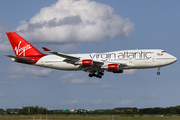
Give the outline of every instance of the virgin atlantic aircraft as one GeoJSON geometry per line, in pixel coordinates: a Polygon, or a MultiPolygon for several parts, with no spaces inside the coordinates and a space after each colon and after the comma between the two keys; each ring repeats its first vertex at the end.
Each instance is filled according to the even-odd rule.
{"type": "Polygon", "coordinates": [[[117,51],[102,53],[77,54],[65,54],[53,51],[50,50],[44,47],[42,47],[45,52],[49,52],[53,55],[44,54],[39,51],[24,39],[16,33],[14,32],[8,32],[6,33],[8,37],[12,47],[15,54],[15,56],[11,55],[6,55],[6,56],[11,58],[12,61],[26,64],[44,67],[53,69],[74,71],[81,70],[87,72],[89,72],[89,77],[96,77],[100,78],[104,75],[104,71],[106,71],[116,73],[123,73],[123,70],[128,69],[139,69],[154,68],[158,68],[158,70],[157,74],[160,75],[160,69],[161,67],[169,65],[177,61],[177,58],[167,53],[163,50],[159,49],[151,49],[133,50],[129,50],[117,51]]]}

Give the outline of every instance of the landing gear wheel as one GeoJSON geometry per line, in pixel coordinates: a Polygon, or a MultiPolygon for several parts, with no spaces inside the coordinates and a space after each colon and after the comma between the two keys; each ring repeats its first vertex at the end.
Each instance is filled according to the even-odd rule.
{"type": "Polygon", "coordinates": [[[158,69],[157,75],[160,75],[160,66],[158,69]]]}
{"type": "Polygon", "coordinates": [[[91,73],[90,72],[89,77],[96,77],[101,79],[104,74],[103,72],[98,72],[97,74],[93,73],[91,73]]]}
{"type": "Polygon", "coordinates": [[[100,75],[96,76],[101,79],[102,77],[103,76],[98,76],[100,75]]]}
{"type": "Polygon", "coordinates": [[[93,74],[89,74],[89,77],[93,77],[93,74]]]}
{"type": "Polygon", "coordinates": [[[100,72],[100,75],[103,76],[105,74],[102,72],[100,72]]]}
{"type": "Polygon", "coordinates": [[[160,75],[160,72],[157,72],[157,75],[160,75]]]}

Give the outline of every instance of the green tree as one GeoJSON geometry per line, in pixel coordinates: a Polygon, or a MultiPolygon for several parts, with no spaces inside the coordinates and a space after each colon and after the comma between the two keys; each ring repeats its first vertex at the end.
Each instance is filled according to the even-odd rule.
{"type": "Polygon", "coordinates": [[[135,106],[133,109],[132,107],[132,112],[135,113],[137,113],[137,109],[138,110],[135,106]]]}
{"type": "Polygon", "coordinates": [[[129,114],[127,115],[133,114],[133,111],[128,110],[124,110],[121,114],[129,114]]]}

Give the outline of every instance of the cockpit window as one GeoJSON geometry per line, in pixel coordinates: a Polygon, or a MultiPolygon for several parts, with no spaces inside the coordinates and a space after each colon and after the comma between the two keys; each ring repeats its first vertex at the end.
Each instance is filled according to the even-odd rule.
{"type": "Polygon", "coordinates": [[[166,53],[166,51],[161,51],[162,53],[166,53]]]}

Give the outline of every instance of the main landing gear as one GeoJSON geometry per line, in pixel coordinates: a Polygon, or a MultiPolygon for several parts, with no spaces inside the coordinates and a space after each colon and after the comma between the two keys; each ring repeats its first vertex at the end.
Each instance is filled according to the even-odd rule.
{"type": "Polygon", "coordinates": [[[89,77],[93,77],[102,78],[102,76],[105,74],[102,72],[97,72],[97,74],[93,73],[91,73],[90,72],[89,77]]]}
{"type": "Polygon", "coordinates": [[[158,75],[160,75],[160,68],[158,68],[157,76],[158,75]]]}

